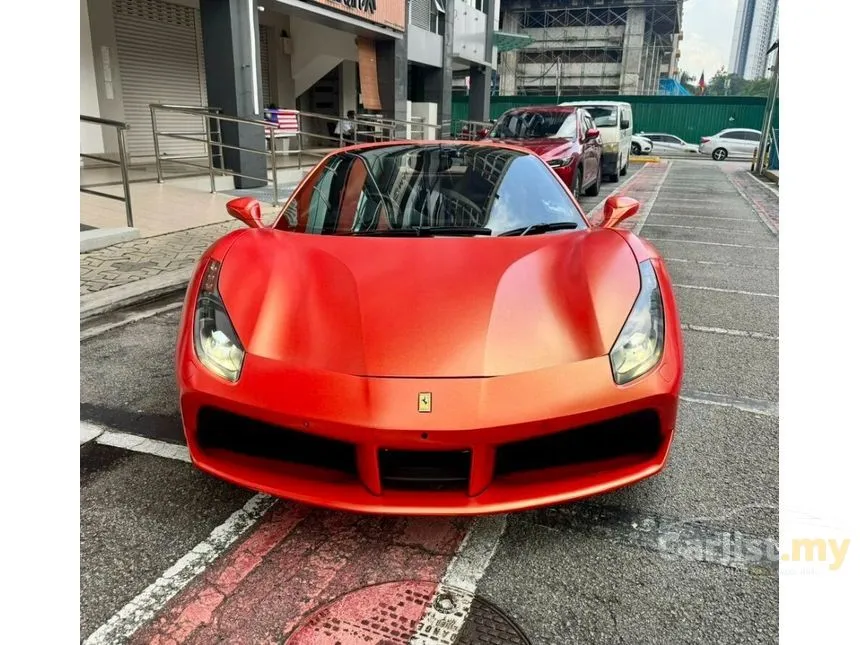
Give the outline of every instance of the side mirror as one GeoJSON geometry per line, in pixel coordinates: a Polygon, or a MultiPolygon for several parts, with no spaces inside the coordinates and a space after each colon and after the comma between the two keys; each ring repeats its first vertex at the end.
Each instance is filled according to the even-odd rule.
{"type": "Polygon", "coordinates": [[[638,200],[628,197],[613,195],[608,197],[604,205],[603,214],[603,221],[601,225],[604,228],[612,228],[616,227],[623,221],[634,215],[639,211],[640,203],[638,200]]]}
{"type": "Polygon", "coordinates": [[[591,128],[586,131],[585,136],[585,141],[588,141],[596,139],[600,136],[600,131],[596,128],[591,128]]]}
{"type": "Polygon", "coordinates": [[[261,206],[258,200],[251,197],[242,197],[231,200],[227,203],[226,208],[229,214],[252,228],[260,228],[264,227],[261,212],[261,206]]]}
{"type": "Polygon", "coordinates": [[[625,130],[630,128],[630,121],[628,120],[622,120],[620,124],[620,129],[625,130]]]}

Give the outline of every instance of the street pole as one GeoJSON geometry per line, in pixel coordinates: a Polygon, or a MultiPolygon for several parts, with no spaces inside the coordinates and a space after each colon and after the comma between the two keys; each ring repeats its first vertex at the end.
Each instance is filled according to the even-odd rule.
{"type": "Polygon", "coordinates": [[[765,152],[772,125],[779,80],[779,47],[778,42],[775,44],[776,50],[776,56],[773,70],[772,81],[768,97],[762,129],[762,136],[760,142],[754,167],[754,174],[761,175],[763,171],[765,152]]]}
{"type": "Polygon", "coordinates": [[[561,75],[561,57],[558,57],[556,63],[557,69],[556,90],[557,98],[557,102],[560,102],[561,75]]]}

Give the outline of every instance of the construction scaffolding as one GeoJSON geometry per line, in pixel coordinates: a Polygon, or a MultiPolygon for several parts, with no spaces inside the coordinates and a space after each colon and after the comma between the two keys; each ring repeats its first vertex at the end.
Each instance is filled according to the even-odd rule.
{"type": "Polygon", "coordinates": [[[683,0],[526,0],[501,0],[501,31],[528,36],[533,42],[522,49],[500,53],[498,67],[500,95],[555,95],[559,96],[661,94],[660,80],[677,77],[683,0]]]}

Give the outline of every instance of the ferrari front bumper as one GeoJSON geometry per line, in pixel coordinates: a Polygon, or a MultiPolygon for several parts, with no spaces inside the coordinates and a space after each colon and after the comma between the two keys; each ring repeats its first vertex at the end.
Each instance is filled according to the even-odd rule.
{"type": "Polygon", "coordinates": [[[180,343],[177,363],[183,423],[193,463],[202,470],[239,485],[284,498],[342,510],[391,514],[449,515],[506,512],[569,501],[609,491],[656,474],[665,466],[674,431],[681,371],[671,347],[652,373],[622,388],[613,382],[606,356],[529,373],[487,378],[443,379],[372,378],[288,369],[276,362],[248,355],[238,384],[230,384],[213,376],[197,362],[189,343],[180,343]]]}

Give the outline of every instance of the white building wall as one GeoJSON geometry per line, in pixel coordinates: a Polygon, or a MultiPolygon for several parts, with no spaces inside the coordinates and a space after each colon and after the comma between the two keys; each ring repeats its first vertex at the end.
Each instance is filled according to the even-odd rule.
{"type": "Polygon", "coordinates": [[[355,36],[347,32],[335,30],[319,24],[293,17],[291,21],[292,28],[293,52],[291,58],[292,75],[294,80],[296,97],[302,94],[343,60],[357,61],[358,53],[355,36]]]}
{"type": "MultiPolygon", "coordinates": [[[[93,51],[88,8],[86,0],[80,0],[80,115],[100,116],[98,96],[98,90],[93,51]]],[[[80,152],[84,153],[97,154],[104,152],[104,142],[101,128],[97,126],[82,124],[80,131],[80,152]]]]}

